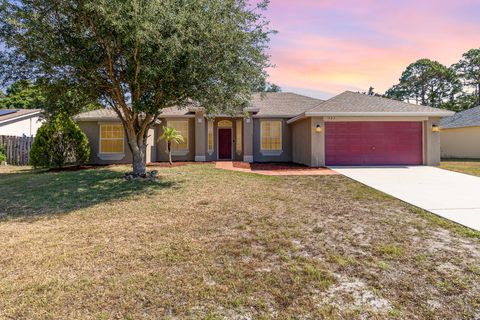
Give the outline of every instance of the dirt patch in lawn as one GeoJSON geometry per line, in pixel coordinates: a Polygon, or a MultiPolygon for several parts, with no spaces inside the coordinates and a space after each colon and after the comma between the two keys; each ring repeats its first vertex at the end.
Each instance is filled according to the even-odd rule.
{"type": "Polygon", "coordinates": [[[49,173],[38,175],[26,172],[8,174],[0,186],[1,201],[7,217],[0,224],[0,318],[57,318],[80,319],[116,318],[150,318],[267,319],[272,318],[343,319],[474,319],[480,312],[480,240],[451,226],[450,222],[440,225],[417,209],[339,175],[306,177],[274,177],[214,169],[212,164],[157,169],[164,184],[137,182],[128,185],[120,182],[128,167],[113,167],[75,172],[49,173]],[[66,193],[60,191],[69,186],[66,193]]]}

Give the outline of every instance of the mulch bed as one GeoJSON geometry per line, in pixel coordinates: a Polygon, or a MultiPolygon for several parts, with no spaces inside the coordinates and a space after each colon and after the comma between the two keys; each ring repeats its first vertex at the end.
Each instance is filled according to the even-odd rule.
{"type": "Polygon", "coordinates": [[[313,168],[298,164],[292,163],[255,163],[237,162],[233,162],[233,166],[237,168],[256,170],[270,170],[268,171],[277,170],[306,170],[319,169],[317,168],[313,168]]]}
{"type": "Polygon", "coordinates": [[[104,167],[108,165],[81,165],[79,166],[72,166],[61,168],[51,168],[46,171],[49,172],[57,172],[72,171],[76,171],[87,170],[96,168],[100,167],[104,167]]]}
{"type": "Polygon", "coordinates": [[[179,167],[187,165],[199,165],[204,164],[209,162],[190,162],[186,161],[188,162],[173,162],[172,166],[171,164],[170,166],[169,162],[155,162],[147,164],[147,166],[164,167],[179,167]]]}
{"type": "MultiPolygon", "coordinates": [[[[237,168],[256,170],[304,170],[319,169],[317,168],[311,168],[303,165],[292,163],[250,163],[238,161],[234,161],[233,166],[237,168]]],[[[47,170],[49,172],[77,171],[92,169],[102,167],[110,166],[114,166],[117,164],[109,165],[97,165],[90,165],[72,166],[61,168],[52,168],[47,170]]],[[[183,162],[175,162],[171,165],[167,162],[155,162],[147,164],[147,167],[180,167],[188,165],[201,165],[207,163],[213,163],[211,162],[192,162],[187,161],[183,162]]]]}

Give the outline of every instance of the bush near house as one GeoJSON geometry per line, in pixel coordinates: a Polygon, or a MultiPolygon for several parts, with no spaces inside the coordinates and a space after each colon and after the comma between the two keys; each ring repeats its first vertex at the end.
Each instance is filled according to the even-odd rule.
{"type": "Polygon", "coordinates": [[[5,161],[7,160],[6,157],[6,153],[5,149],[3,145],[0,145],[0,164],[5,161]]]}
{"type": "Polygon", "coordinates": [[[88,161],[90,153],[89,143],[87,137],[68,115],[64,114],[59,114],[45,123],[40,127],[34,140],[30,154],[30,164],[35,167],[54,168],[62,168],[68,165],[81,165],[88,161]]]}

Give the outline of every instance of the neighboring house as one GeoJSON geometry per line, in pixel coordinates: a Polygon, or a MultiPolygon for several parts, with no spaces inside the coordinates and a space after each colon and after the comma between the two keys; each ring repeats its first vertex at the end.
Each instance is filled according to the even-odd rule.
{"type": "Polygon", "coordinates": [[[469,158],[480,159],[480,106],[457,113],[451,117],[442,119],[441,124],[441,156],[444,158],[469,158]]]}
{"type": "MultiPolygon", "coordinates": [[[[293,162],[314,167],[329,165],[438,165],[440,160],[440,140],[438,129],[440,118],[453,115],[453,112],[425,106],[421,106],[348,91],[324,101],[291,93],[267,93],[254,95],[251,106],[243,110],[248,116],[236,116],[218,115],[208,118],[202,108],[164,109],[156,126],[150,130],[149,145],[147,152],[148,162],[168,161],[166,142],[159,140],[163,126],[174,127],[184,136],[185,142],[173,146],[173,158],[177,161],[205,161],[228,160],[251,162],[293,162]]],[[[121,124],[113,110],[103,109],[80,114],[75,119],[89,138],[92,151],[90,162],[96,164],[130,163],[132,159],[121,124]]]]}
{"type": "Polygon", "coordinates": [[[41,109],[0,109],[0,135],[11,136],[35,136],[38,129],[42,124],[43,120],[41,117],[41,109]]]}

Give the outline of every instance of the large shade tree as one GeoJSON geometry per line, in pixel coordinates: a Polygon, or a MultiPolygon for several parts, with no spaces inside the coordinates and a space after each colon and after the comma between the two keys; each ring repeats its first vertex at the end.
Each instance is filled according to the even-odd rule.
{"type": "Polygon", "coordinates": [[[27,77],[42,77],[54,83],[63,83],[80,87],[89,94],[94,93],[115,111],[123,124],[133,157],[133,169],[135,174],[144,174],[146,170],[146,149],[148,130],[155,123],[163,108],[174,106],[184,107],[190,104],[205,107],[208,112],[228,113],[242,107],[249,101],[252,91],[265,79],[265,70],[269,65],[266,49],[271,32],[261,10],[267,8],[268,0],[253,5],[247,0],[14,0],[0,0],[0,35],[8,49],[0,56],[4,60],[0,65],[10,67],[0,71],[4,81],[11,81],[14,76],[27,77]]]}
{"type": "Polygon", "coordinates": [[[443,65],[438,62],[427,59],[421,59],[408,66],[399,79],[399,83],[388,90],[385,95],[390,98],[410,102],[414,102],[418,104],[450,109],[455,108],[455,100],[462,91],[462,87],[461,83],[453,70],[443,65]]]}
{"type": "Polygon", "coordinates": [[[480,48],[477,49],[472,49],[463,54],[462,59],[456,64],[453,67],[461,81],[462,81],[465,87],[470,89],[471,93],[467,94],[463,99],[471,102],[469,106],[472,107],[480,105],[480,48]]]}

